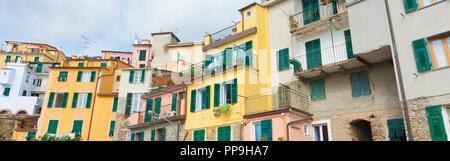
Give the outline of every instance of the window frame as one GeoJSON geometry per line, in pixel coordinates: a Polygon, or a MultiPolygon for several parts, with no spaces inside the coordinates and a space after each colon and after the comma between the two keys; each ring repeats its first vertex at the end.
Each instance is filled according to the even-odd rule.
{"type": "MultiPolygon", "coordinates": [[[[206,90],[207,86],[204,86],[200,87],[194,90],[196,90],[196,96],[195,107],[195,111],[193,112],[200,112],[198,111],[208,110],[205,108],[203,108],[203,104],[202,104],[204,101],[202,97],[203,95],[201,94],[205,93],[205,99],[206,97],[206,90]]],[[[205,103],[207,103],[206,101],[205,103]]],[[[205,105],[206,107],[206,104],[205,105]]]]}
{"type": "Polygon", "coordinates": [[[139,93],[133,93],[132,97],[131,110],[132,110],[131,113],[133,113],[142,112],[143,110],[142,111],[143,103],[143,99],[140,98],[145,94],[139,93]],[[137,103],[136,101],[137,99],[137,103]]]}
{"type": "Polygon", "coordinates": [[[77,104],[75,109],[87,109],[86,106],[87,106],[88,98],[88,94],[90,93],[78,93],[77,104]],[[81,97],[84,96],[86,97],[81,97]],[[82,102],[83,101],[85,102],[82,102]]]}
{"type": "Polygon", "coordinates": [[[57,78],[57,82],[64,83],[64,82],[68,82],[69,71],[59,71],[57,78]],[[63,79],[62,76],[65,76],[63,79]]]}
{"type": "Polygon", "coordinates": [[[446,41],[449,40],[450,40],[450,34],[446,34],[448,35],[437,37],[438,38],[427,39],[427,41],[430,52],[432,64],[433,69],[445,68],[446,67],[450,66],[450,45],[449,47],[450,42],[446,41]],[[435,41],[437,41],[440,40],[444,54],[444,55],[446,58],[447,65],[442,67],[439,67],[436,53],[436,49],[433,43],[435,41]]]}
{"type": "Polygon", "coordinates": [[[61,95],[62,95],[62,98],[61,103],[62,105],[64,98],[64,94],[66,93],[62,92],[55,92],[54,95],[53,101],[52,108],[65,108],[63,107],[58,107],[56,106],[56,102],[58,97],[56,96],[61,95]]]}
{"type": "Polygon", "coordinates": [[[319,141],[323,141],[323,128],[321,128],[325,125],[327,126],[328,140],[329,141],[333,141],[332,138],[331,125],[331,121],[329,120],[318,120],[320,121],[315,121],[311,123],[311,126],[313,130],[310,131],[310,136],[312,136],[313,141],[317,141],[316,134],[314,128],[318,126],[320,127],[320,133],[321,140],[319,141]]]}

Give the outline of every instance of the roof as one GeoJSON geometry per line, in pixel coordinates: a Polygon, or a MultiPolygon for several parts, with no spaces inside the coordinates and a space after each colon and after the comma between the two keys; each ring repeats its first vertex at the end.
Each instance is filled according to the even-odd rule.
{"type": "Polygon", "coordinates": [[[170,44],[168,46],[169,48],[174,47],[182,47],[191,46],[198,45],[202,45],[205,43],[203,42],[187,42],[185,43],[170,44]]]}
{"type": "Polygon", "coordinates": [[[46,46],[51,47],[57,49],[57,48],[47,44],[39,43],[26,42],[12,41],[4,41],[7,43],[17,43],[26,44],[30,44],[42,46],[46,46]]]}
{"type": "Polygon", "coordinates": [[[241,12],[244,10],[245,10],[254,6],[257,5],[262,7],[259,3],[256,2],[252,3],[238,10],[241,12]]]}
{"type": "Polygon", "coordinates": [[[117,51],[105,50],[100,51],[103,53],[104,52],[117,53],[131,54],[134,52],[117,51]]]}
{"type": "Polygon", "coordinates": [[[153,33],[151,34],[152,36],[157,35],[161,35],[170,34],[178,41],[176,42],[180,42],[180,39],[172,32],[161,32],[157,33],[153,33]]]}

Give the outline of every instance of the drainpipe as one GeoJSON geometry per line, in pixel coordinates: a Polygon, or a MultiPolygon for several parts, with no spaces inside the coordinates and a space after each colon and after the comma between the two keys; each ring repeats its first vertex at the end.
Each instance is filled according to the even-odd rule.
{"type": "Polygon", "coordinates": [[[403,105],[403,109],[405,117],[405,122],[406,120],[409,141],[414,141],[411,126],[408,109],[408,105],[407,105],[404,86],[404,82],[403,82],[401,69],[399,60],[396,41],[393,29],[393,26],[391,18],[389,5],[387,0],[384,0],[388,22],[389,24],[390,36],[392,41],[392,45],[393,55],[395,63],[395,66],[397,70],[396,74],[399,85],[400,92],[402,105],[403,105]]]}
{"type": "Polygon", "coordinates": [[[286,136],[288,142],[289,140],[289,126],[295,123],[304,122],[302,121],[312,120],[312,118],[306,118],[308,119],[303,119],[295,121],[289,122],[286,126],[287,138],[286,136]]]}

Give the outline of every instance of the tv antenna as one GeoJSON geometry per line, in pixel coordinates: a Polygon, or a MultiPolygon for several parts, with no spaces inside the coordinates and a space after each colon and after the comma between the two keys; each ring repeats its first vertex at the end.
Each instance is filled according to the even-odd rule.
{"type": "Polygon", "coordinates": [[[84,45],[82,53],[82,57],[83,56],[87,55],[87,50],[93,42],[94,43],[96,42],[83,35],[81,37],[84,41],[84,45]]]}

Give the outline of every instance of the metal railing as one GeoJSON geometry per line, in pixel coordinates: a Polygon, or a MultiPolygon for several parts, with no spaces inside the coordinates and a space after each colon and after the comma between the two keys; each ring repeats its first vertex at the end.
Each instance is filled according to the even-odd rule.
{"type": "Polygon", "coordinates": [[[298,61],[303,65],[305,69],[310,69],[335,63],[347,60],[352,57],[348,56],[353,54],[348,54],[347,51],[346,44],[340,44],[342,45],[338,45],[331,47],[325,48],[318,50],[310,50],[306,52],[304,52],[300,54],[296,54],[294,55],[300,55],[293,58],[298,61]]]}
{"type": "Polygon", "coordinates": [[[214,43],[222,40],[231,36],[235,34],[235,31],[234,31],[236,27],[236,25],[231,25],[233,26],[230,26],[219,31],[212,34],[210,34],[211,38],[211,43],[214,43]]]}
{"type": "Polygon", "coordinates": [[[280,86],[280,89],[271,91],[270,93],[262,94],[258,96],[254,96],[247,98],[246,103],[246,114],[253,114],[272,111],[277,110],[289,108],[293,108],[301,110],[309,113],[309,96],[303,93],[294,90],[286,86],[280,86]],[[263,106],[263,103],[267,101],[271,95],[273,97],[271,98],[272,104],[272,108],[264,108],[262,111],[261,108],[253,108],[255,107],[259,107],[263,106]]]}
{"type": "Polygon", "coordinates": [[[334,15],[347,11],[347,9],[345,6],[345,0],[336,0],[336,4],[331,2],[326,4],[322,4],[322,2],[318,0],[317,0],[319,4],[318,8],[313,8],[308,10],[304,10],[300,12],[295,14],[290,17],[291,25],[296,24],[298,28],[309,24],[313,22],[321,20],[326,19],[334,15]]]}

